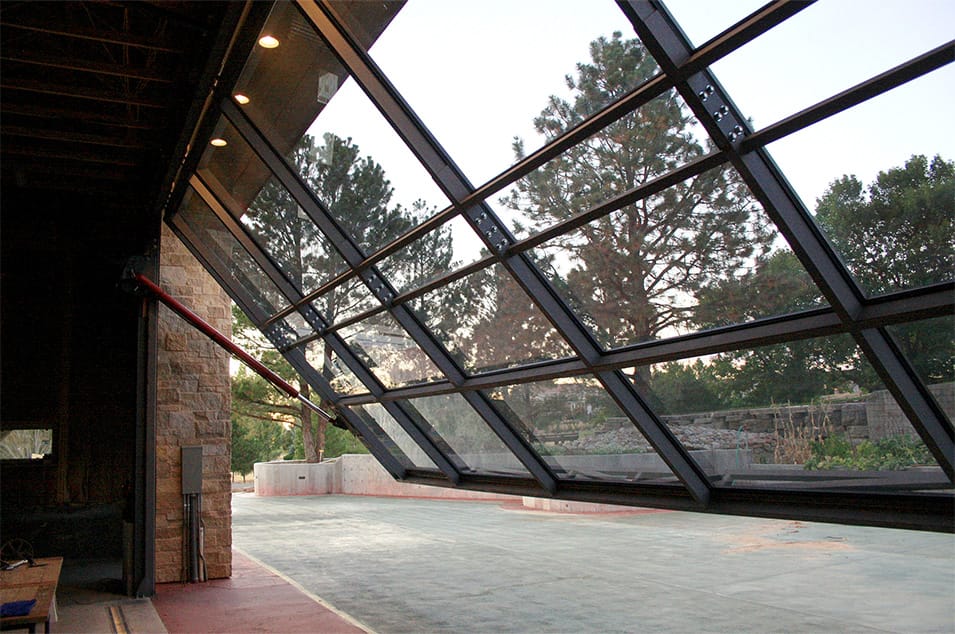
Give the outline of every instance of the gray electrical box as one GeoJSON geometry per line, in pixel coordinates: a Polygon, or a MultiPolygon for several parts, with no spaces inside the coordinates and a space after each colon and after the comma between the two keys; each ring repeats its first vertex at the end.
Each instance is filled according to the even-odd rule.
{"type": "Polygon", "coordinates": [[[200,494],[202,491],[203,446],[185,446],[181,447],[181,458],[182,492],[183,495],[194,494],[200,494]]]}

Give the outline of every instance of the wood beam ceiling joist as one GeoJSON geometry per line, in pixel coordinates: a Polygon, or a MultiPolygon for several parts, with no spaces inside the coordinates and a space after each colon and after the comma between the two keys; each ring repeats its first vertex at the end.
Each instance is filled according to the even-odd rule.
{"type": "Polygon", "coordinates": [[[133,47],[176,54],[180,54],[184,52],[181,47],[173,45],[163,38],[140,35],[126,32],[111,32],[101,28],[85,27],[71,23],[68,27],[58,27],[57,25],[39,21],[21,20],[14,22],[5,22],[0,19],[0,28],[6,29],[11,28],[63,37],[87,40],[116,45],[133,47]]]}
{"type": "Polygon", "coordinates": [[[132,79],[163,83],[172,83],[173,79],[168,72],[157,71],[153,68],[145,67],[136,67],[124,64],[110,63],[78,59],[72,57],[45,55],[23,51],[5,52],[0,56],[0,61],[8,63],[12,62],[52,68],[58,68],[71,71],[128,78],[132,79]]]}
{"type": "Polygon", "coordinates": [[[51,84],[40,81],[19,79],[15,81],[8,81],[5,76],[0,82],[0,89],[7,91],[23,91],[82,99],[159,109],[166,109],[168,105],[156,99],[142,96],[122,95],[114,91],[75,86],[65,86],[61,84],[51,84]]]}
{"type": "Polygon", "coordinates": [[[135,119],[125,114],[121,115],[108,113],[101,110],[86,110],[79,108],[65,108],[35,105],[17,104],[5,101],[2,106],[2,110],[5,115],[9,114],[47,119],[57,119],[67,121],[82,121],[99,125],[141,130],[154,130],[158,126],[147,121],[135,119]]]}

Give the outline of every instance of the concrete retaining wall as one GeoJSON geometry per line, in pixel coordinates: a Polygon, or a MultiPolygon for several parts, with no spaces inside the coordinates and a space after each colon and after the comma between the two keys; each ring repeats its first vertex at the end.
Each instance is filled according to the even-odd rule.
{"type": "Polygon", "coordinates": [[[256,495],[265,496],[316,495],[339,494],[396,497],[416,497],[450,499],[505,500],[520,499],[514,496],[398,482],[370,455],[349,454],[320,463],[309,463],[294,461],[280,461],[254,464],[254,488],[256,495]]]}

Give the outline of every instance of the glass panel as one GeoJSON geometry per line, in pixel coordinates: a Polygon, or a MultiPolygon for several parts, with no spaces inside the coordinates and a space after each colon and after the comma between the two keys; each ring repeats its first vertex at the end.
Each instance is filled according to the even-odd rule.
{"type": "Polygon", "coordinates": [[[938,154],[950,162],[955,156],[955,120],[948,115],[943,103],[955,97],[955,66],[949,65],[766,146],[808,208],[814,210],[819,200],[836,179],[851,173],[864,183],[871,183],[880,171],[903,165],[912,155],[924,155],[930,158],[938,154]],[[905,125],[886,125],[898,118],[901,112],[905,113],[905,125]]]}
{"type": "Polygon", "coordinates": [[[509,367],[519,364],[570,356],[572,351],[538,309],[502,266],[496,264],[411,301],[411,307],[444,344],[455,359],[469,372],[480,372],[509,367]]]}
{"type": "Polygon", "coordinates": [[[624,414],[593,377],[579,377],[501,387],[487,393],[497,408],[546,461],[560,477],[603,480],[652,481],[657,484],[676,481],[670,470],[642,434],[624,414]]]}
{"type": "Polygon", "coordinates": [[[880,172],[865,194],[860,189],[861,182],[849,176],[833,184],[818,204],[815,218],[846,263],[853,275],[871,296],[955,279],[955,249],[952,239],[955,234],[955,162],[918,156],[906,160],[905,165],[880,172]]]}
{"type": "Polygon", "coordinates": [[[409,400],[411,412],[417,414],[419,424],[439,447],[447,447],[445,453],[459,469],[508,475],[527,475],[527,471],[460,394],[450,394],[409,400]]]}
{"type": "Polygon", "coordinates": [[[306,361],[329,382],[333,390],[341,396],[367,393],[367,389],[352,372],[345,363],[323,339],[318,339],[306,344],[305,349],[306,361]]]}
{"type": "MultiPolygon", "coordinates": [[[[955,21],[955,6],[947,0],[920,0],[917,6],[898,2],[869,3],[867,0],[840,0],[835,2],[817,2],[712,66],[714,73],[747,117],[751,117],[757,130],[947,42],[952,38],[951,25],[955,21]]],[[[918,124],[920,118],[912,115],[909,108],[896,112],[896,118],[883,120],[877,130],[894,127],[886,123],[896,120],[899,112],[906,112],[904,130],[918,124]]],[[[835,145],[829,142],[823,146],[826,152],[835,145]]],[[[938,102],[939,110],[944,102],[938,102]]]]}
{"type": "Polygon", "coordinates": [[[52,456],[53,429],[2,429],[0,433],[0,460],[41,460],[48,456],[52,456]]]}
{"type": "MultiPolygon", "coordinates": [[[[677,92],[671,90],[599,131],[505,189],[498,199],[502,218],[518,238],[526,237],[596,206],[665,174],[707,153],[695,135],[696,121],[677,92]]],[[[537,121],[546,121],[553,137],[569,127],[565,114],[547,109],[537,121]]],[[[584,92],[578,99],[585,100],[589,97],[584,92]]]]}
{"type": "Polygon", "coordinates": [[[414,289],[439,276],[472,263],[484,255],[483,244],[478,236],[461,216],[455,216],[453,219],[397,252],[381,261],[378,268],[400,293],[414,289]]]}
{"type": "Polygon", "coordinates": [[[408,466],[429,469],[438,469],[432,461],[382,405],[378,404],[369,405],[351,407],[350,409],[360,416],[389,448],[392,454],[408,466]]]}
{"type": "Polygon", "coordinates": [[[379,307],[380,305],[365,284],[358,277],[352,277],[330,289],[310,304],[331,324],[341,322],[368,311],[379,307]]]}
{"type": "Polygon", "coordinates": [[[612,348],[819,306],[822,302],[818,290],[732,168],[715,169],[546,242],[530,254],[602,346],[612,348]]]}
{"type": "Polygon", "coordinates": [[[315,331],[307,322],[305,318],[299,313],[295,312],[266,329],[265,332],[271,337],[279,336],[281,343],[277,347],[289,346],[306,337],[313,335],[315,331]]]}
{"type": "Polygon", "coordinates": [[[226,142],[225,146],[210,146],[203,156],[200,172],[204,179],[215,184],[231,196],[227,206],[232,214],[238,217],[255,241],[276,263],[294,285],[305,295],[346,269],[347,265],[325,236],[248,146],[231,124],[222,119],[215,135],[226,142]]]}
{"type": "Polygon", "coordinates": [[[955,318],[948,316],[887,327],[919,377],[951,420],[955,420],[955,318]]]}
{"type": "Polygon", "coordinates": [[[638,391],[686,448],[695,453],[701,466],[723,486],[759,486],[797,488],[831,488],[864,486],[871,489],[951,488],[951,484],[849,335],[811,339],[635,368],[629,372],[638,391]]]}
{"type": "Polygon", "coordinates": [[[701,10],[700,0],[666,0],[666,7],[678,22],[680,27],[688,37],[694,46],[699,46],[752,13],[764,5],[765,0],[721,0],[717,2],[710,2],[705,5],[705,10],[701,10]]]}
{"type": "Polygon", "coordinates": [[[384,312],[375,315],[366,320],[340,330],[339,334],[371,371],[375,374],[385,387],[389,389],[405,385],[443,378],[439,370],[390,314],[384,312]]]}
{"type": "Polygon", "coordinates": [[[273,314],[286,307],[288,301],[269,278],[195,191],[190,188],[173,220],[173,224],[182,223],[189,227],[200,242],[196,247],[210,254],[213,259],[212,264],[223,277],[231,278],[233,284],[244,289],[248,293],[249,299],[265,314],[273,314]]]}
{"type": "MultiPolygon", "coordinates": [[[[658,71],[654,61],[634,38],[633,27],[610,0],[590,0],[583,11],[578,0],[488,0],[474,3],[415,0],[406,4],[371,49],[371,55],[474,184],[487,180],[515,161],[514,138],[532,139],[527,147],[538,148],[554,132],[537,125],[535,116],[550,96],[563,102],[576,86],[589,89],[587,104],[572,114],[573,123],[631,90],[658,71]],[[614,70],[612,80],[597,86],[592,78],[607,65],[614,70]]],[[[364,20],[362,3],[333,2],[350,29],[360,28],[364,20]]]]}
{"type": "MultiPolygon", "coordinates": [[[[448,202],[418,161],[394,132],[292,3],[277,3],[261,33],[274,36],[280,44],[270,50],[256,45],[235,88],[242,96],[244,110],[363,250],[369,254],[437,211],[448,206],[448,202]]],[[[387,16],[368,11],[363,26],[368,45],[387,24],[387,16]]]]}

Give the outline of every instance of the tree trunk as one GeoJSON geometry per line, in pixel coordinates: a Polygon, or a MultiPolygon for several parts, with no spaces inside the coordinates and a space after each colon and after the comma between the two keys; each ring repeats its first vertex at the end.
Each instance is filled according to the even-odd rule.
{"type": "MultiPolygon", "coordinates": [[[[319,432],[321,447],[317,446],[315,432],[312,425],[312,416],[314,412],[302,402],[301,409],[302,431],[305,461],[309,463],[314,463],[321,462],[322,456],[318,449],[324,450],[324,426],[322,422],[319,422],[319,432]]],[[[307,399],[309,398],[309,389],[308,385],[305,381],[300,379],[300,394],[307,399]]]]}

